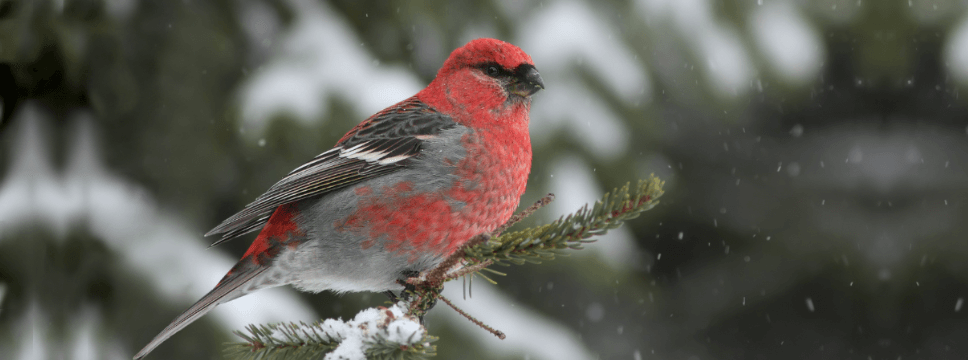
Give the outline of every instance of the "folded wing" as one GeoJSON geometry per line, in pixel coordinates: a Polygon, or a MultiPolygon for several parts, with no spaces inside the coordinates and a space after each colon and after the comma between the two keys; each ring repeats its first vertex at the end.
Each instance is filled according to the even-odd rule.
{"type": "Polygon", "coordinates": [[[414,97],[383,110],[361,123],[343,137],[334,148],[319,155],[307,163],[295,169],[238,213],[230,217],[205,235],[222,234],[222,238],[212,244],[212,246],[262,228],[277,207],[290,203],[326,194],[368,179],[382,176],[408,166],[407,160],[420,154],[422,143],[444,130],[457,125],[449,116],[438,112],[414,97]]]}

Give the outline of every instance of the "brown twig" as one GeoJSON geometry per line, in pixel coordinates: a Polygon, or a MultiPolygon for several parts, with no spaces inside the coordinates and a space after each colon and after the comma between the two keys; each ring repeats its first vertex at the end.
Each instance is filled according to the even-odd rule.
{"type": "Polygon", "coordinates": [[[554,200],[555,196],[553,193],[550,193],[538,200],[538,201],[521,212],[512,216],[507,222],[490,233],[491,237],[497,237],[510,227],[532,214],[539,209],[549,204],[554,200]]]}
{"type": "Polygon", "coordinates": [[[477,272],[493,264],[493,260],[490,259],[483,262],[465,267],[460,269],[449,275],[444,278],[445,281],[453,279],[473,273],[477,272]]]}
{"type": "Polygon", "coordinates": [[[425,278],[425,282],[429,284],[439,284],[446,280],[445,277],[447,272],[463,259],[465,254],[464,249],[472,247],[490,240],[491,236],[486,233],[473,237],[458,250],[446,259],[439,265],[428,273],[425,278]]]}
{"type": "MultiPolygon", "coordinates": [[[[458,270],[457,270],[450,274],[445,274],[440,277],[438,282],[443,282],[458,278],[481,270],[493,264],[493,260],[487,260],[477,264],[467,266],[458,270]]],[[[428,284],[432,282],[429,274],[426,279],[422,280],[416,277],[407,279],[405,283],[413,285],[428,284]]]]}
{"type": "Polygon", "coordinates": [[[482,328],[491,333],[500,339],[503,340],[507,337],[502,331],[494,329],[473,317],[468,314],[461,309],[457,307],[448,299],[442,295],[438,295],[438,298],[443,301],[461,315],[468,319],[468,320],[482,328]]]}

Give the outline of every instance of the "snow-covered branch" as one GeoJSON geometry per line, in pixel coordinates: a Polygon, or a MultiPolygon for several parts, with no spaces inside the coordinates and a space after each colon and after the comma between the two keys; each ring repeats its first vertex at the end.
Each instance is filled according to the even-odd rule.
{"type": "Polygon", "coordinates": [[[246,328],[246,332],[236,331],[237,335],[243,338],[245,342],[231,344],[226,351],[227,355],[237,359],[293,359],[316,358],[325,353],[324,360],[403,359],[425,359],[435,355],[435,346],[430,344],[437,339],[429,335],[416,316],[406,314],[408,304],[403,301],[388,308],[382,307],[366,309],[360,312],[350,321],[327,319],[320,323],[286,323],[266,325],[251,325],[246,328]]]}

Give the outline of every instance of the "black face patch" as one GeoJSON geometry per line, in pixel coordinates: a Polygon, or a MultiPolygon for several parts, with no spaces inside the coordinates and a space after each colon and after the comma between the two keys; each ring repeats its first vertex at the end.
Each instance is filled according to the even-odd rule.
{"type": "Polygon", "coordinates": [[[487,62],[474,66],[486,75],[493,78],[513,80],[521,82],[535,82],[535,77],[537,73],[534,66],[530,64],[521,64],[512,70],[506,68],[495,62],[487,62]]]}
{"type": "Polygon", "coordinates": [[[495,62],[487,62],[474,66],[489,77],[496,79],[504,88],[509,95],[509,99],[514,98],[525,98],[544,88],[544,84],[535,67],[530,64],[522,64],[511,70],[508,69],[495,62]]]}
{"type": "Polygon", "coordinates": [[[478,68],[486,75],[493,78],[502,79],[508,79],[514,76],[513,72],[494,62],[486,62],[488,63],[483,63],[476,66],[478,68]]]}

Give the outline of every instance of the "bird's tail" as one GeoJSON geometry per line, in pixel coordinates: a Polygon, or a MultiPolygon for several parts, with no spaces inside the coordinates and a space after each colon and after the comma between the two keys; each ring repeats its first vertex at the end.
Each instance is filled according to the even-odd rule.
{"type": "Polygon", "coordinates": [[[250,286],[253,279],[270,267],[264,266],[247,266],[242,269],[238,269],[242,266],[238,266],[228,273],[216,287],[198,301],[187,310],[174,319],[171,323],[139,352],[134,356],[134,360],[139,360],[143,358],[160,344],[179,331],[212,310],[218,305],[232,300],[255,290],[250,286]]]}

